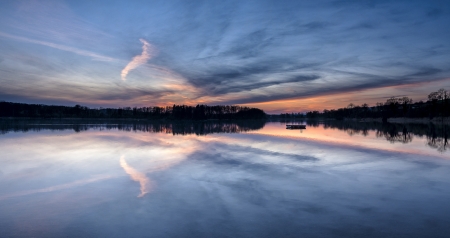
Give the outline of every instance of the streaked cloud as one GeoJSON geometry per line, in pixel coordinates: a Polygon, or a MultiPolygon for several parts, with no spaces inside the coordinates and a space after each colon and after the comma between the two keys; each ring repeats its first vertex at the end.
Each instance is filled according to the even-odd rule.
{"type": "Polygon", "coordinates": [[[25,37],[17,36],[9,34],[2,32],[0,32],[0,36],[2,37],[6,37],[12,39],[30,43],[41,45],[61,50],[77,54],[79,55],[91,57],[93,60],[104,61],[115,61],[116,59],[106,56],[102,55],[92,52],[75,48],[73,47],[62,45],[44,41],[31,39],[25,37]]]}
{"type": "Polygon", "coordinates": [[[138,67],[143,64],[144,64],[153,56],[154,52],[154,47],[149,43],[143,39],[139,40],[143,43],[141,55],[136,56],[131,60],[133,61],[129,62],[121,72],[121,77],[123,81],[125,81],[127,76],[130,71],[138,67]]]}

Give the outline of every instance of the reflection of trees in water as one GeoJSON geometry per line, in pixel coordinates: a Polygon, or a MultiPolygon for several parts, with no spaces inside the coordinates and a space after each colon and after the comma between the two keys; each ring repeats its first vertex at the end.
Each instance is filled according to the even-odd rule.
{"type": "Polygon", "coordinates": [[[60,121],[38,120],[21,120],[17,121],[9,120],[2,120],[0,123],[0,134],[4,134],[10,132],[21,132],[47,130],[73,130],[76,132],[82,132],[90,129],[107,130],[116,129],[124,131],[139,131],[157,133],[166,133],[176,135],[186,135],[190,134],[203,135],[214,133],[236,133],[257,130],[263,128],[266,122],[262,120],[228,121],[214,121],[192,122],[144,122],[122,121],[60,121]]]}
{"type": "Polygon", "coordinates": [[[409,132],[405,125],[402,130],[399,130],[399,125],[391,124],[384,124],[384,126],[381,130],[377,130],[376,133],[376,137],[383,137],[388,141],[392,143],[399,142],[406,144],[407,143],[412,142],[413,136],[413,134],[409,132]]]}
{"type": "Polygon", "coordinates": [[[230,121],[228,122],[197,122],[189,123],[185,122],[177,123],[163,123],[141,124],[126,124],[118,126],[118,130],[133,131],[139,131],[159,133],[164,133],[176,135],[186,135],[190,134],[203,135],[214,133],[236,133],[243,132],[260,129],[264,127],[265,123],[264,121],[230,121]]]}
{"type": "Polygon", "coordinates": [[[448,139],[450,132],[449,126],[444,124],[403,124],[391,123],[369,122],[341,121],[307,121],[308,126],[316,127],[321,123],[325,129],[329,128],[341,130],[345,131],[351,136],[359,134],[365,136],[369,135],[370,131],[374,131],[377,138],[378,137],[383,138],[392,143],[410,143],[415,136],[421,138],[425,137],[427,141],[427,145],[442,152],[448,150],[448,139]]]}
{"type": "Polygon", "coordinates": [[[363,136],[367,136],[369,134],[367,128],[359,129],[347,128],[345,131],[351,136],[358,134],[362,134],[363,136]]]}
{"type": "Polygon", "coordinates": [[[444,125],[444,126],[440,128],[436,128],[436,126],[431,124],[429,132],[427,135],[427,145],[438,150],[438,151],[443,152],[447,150],[448,146],[449,129],[448,126],[444,125]]]}
{"type": "Polygon", "coordinates": [[[317,121],[307,121],[307,125],[310,126],[317,127],[321,124],[323,124],[324,129],[337,129],[342,130],[349,134],[351,136],[359,134],[365,136],[369,135],[370,126],[368,124],[349,121],[325,121],[321,122],[317,121]]]}

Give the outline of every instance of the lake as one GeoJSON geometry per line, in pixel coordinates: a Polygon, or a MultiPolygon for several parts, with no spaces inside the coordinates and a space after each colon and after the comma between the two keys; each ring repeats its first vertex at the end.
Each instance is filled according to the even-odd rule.
{"type": "Polygon", "coordinates": [[[448,237],[450,229],[450,153],[447,148],[448,126],[429,124],[390,124],[347,122],[308,122],[306,130],[286,130],[286,122],[232,122],[182,123],[70,122],[36,121],[2,121],[0,128],[0,236],[5,237],[448,237]]]}

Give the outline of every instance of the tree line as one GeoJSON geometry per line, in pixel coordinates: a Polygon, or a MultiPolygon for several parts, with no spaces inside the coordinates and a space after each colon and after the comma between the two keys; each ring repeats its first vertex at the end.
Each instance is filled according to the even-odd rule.
{"type": "Polygon", "coordinates": [[[262,109],[230,105],[219,105],[215,106],[199,105],[195,106],[177,105],[162,107],[143,107],[103,108],[89,108],[84,106],[76,105],[73,107],[36,104],[30,104],[7,102],[2,101],[0,104],[0,117],[40,118],[102,118],[106,119],[113,118],[153,119],[195,120],[221,119],[262,119],[266,117],[265,113],[262,109]]]}
{"type": "Polygon", "coordinates": [[[361,105],[356,105],[351,103],[346,107],[337,109],[318,111],[310,111],[305,114],[302,113],[280,114],[279,117],[287,119],[293,119],[297,118],[302,119],[330,118],[331,119],[358,118],[383,118],[383,122],[390,118],[400,117],[415,118],[428,118],[432,119],[438,117],[450,117],[450,94],[446,89],[441,89],[437,91],[430,93],[427,101],[421,101],[413,103],[412,99],[408,97],[392,97],[386,100],[386,102],[379,102],[374,106],[370,106],[365,103],[361,105]]]}

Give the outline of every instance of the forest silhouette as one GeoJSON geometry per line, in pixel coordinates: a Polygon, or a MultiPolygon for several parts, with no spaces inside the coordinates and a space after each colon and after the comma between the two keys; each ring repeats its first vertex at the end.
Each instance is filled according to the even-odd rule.
{"type": "Polygon", "coordinates": [[[34,104],[30,104],[7,102],[0,102],[0,117],[38,118],[94,118],[111,119],[115,118],[144,119],[162,119],[185,120],[206,120],[215,119],[219,120],[226,119],[262,119],[266,117],[265,112],[260,109],[231,105],[219,105],[215,106],[199,105],[195,106],[177,105],[162,107],[143,107],[103,108],[89,108],[84,106],[76,105],[74,107],[34,104]]]}
{"type": "Polygon", "coordinates": [[[305,114],[301,113],[287,113],[281,114],[277,117],[286,118],[332,119],[342,120],[346,118],[355,118],[359,119],[368,118],[381,118],[385,123],[388,118],[396,118],[400,117],[409,118],[427,118],[431,119],[439,117],[450,117],[450,93],[444,89],[437,90],[439,91],[429,93],[427,102],[421,101],[413,103],[412,99],[408,97],[392,97],[386,100],[386,102],[380,102],[371,107],[367,104],[357,105],[351,103],[346,107],[337,109],[318,111],[310,111],[305,114]]]}

